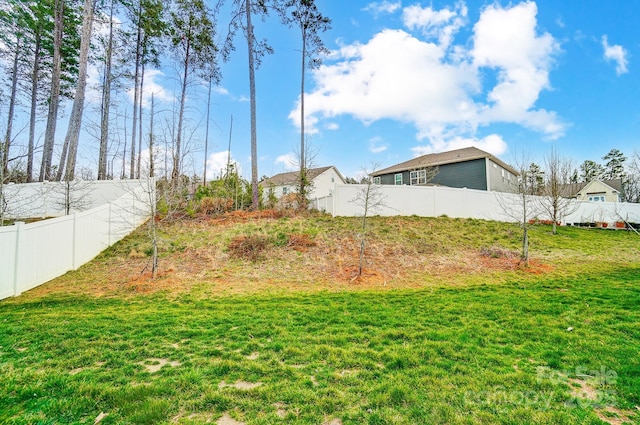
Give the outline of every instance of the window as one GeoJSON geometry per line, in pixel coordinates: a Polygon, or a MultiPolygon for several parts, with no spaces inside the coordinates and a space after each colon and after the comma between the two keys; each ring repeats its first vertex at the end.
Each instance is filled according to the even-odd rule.
{"type": "Polygon", "coordinates": [[[285,187],[283,187],[282,191],[283,195],[286,195],[288,193],[288,189],[285,185],[285,187]]]}
{"type": "Polygon", "coordinates": [[[413,185],[427,184],[426,175],[426,170],[418,170],[414,171],[410,171],[410,184],[413,185]]]}
{"type": "Polygon", "coordinates": [[[395,174],[394,179],[395,177],[395,185],[402,185],[403,183],[403,177],[402,173],[397,173],[399,174],[395,174]]]}
{"type": "Polygon", "coordinates": [[[605,196],[603,195],[592,195],[588,197],[588,200],[591,202],[605,202],[605,196]]]}
{"type": "Polygon", "coordinates": [[[380,177],[373,177],[373,184],[379,184],[377,185],[381,184],[381,180],[380,177]]]}

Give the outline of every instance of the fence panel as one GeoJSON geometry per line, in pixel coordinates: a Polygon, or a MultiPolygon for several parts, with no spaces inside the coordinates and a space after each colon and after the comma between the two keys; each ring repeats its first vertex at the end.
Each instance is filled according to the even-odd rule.
{"type": "MultiPolygon", "coordinates": [[[[414,215],[428,217],[435,217],[443,215],[456,218],[472,218],[511,222],[517,221],[518,214],[514,214],[514,209],[520,208],[521,200],[517,194],[431,186],[410,186],[379,185],[375,187],[384,200],[385,206],[375,211],[368,211],[369,215],[391,216],[396,215],[414,215]]],[[[604,222],[613,228],[615,222],[625,221],[631,223],[640,223],[640,204],[623,203],[593,202],[576,202],[575,211],[562,220],[563,224],[604,222]]],[[[352,201],[366,189],[366,185],[347,184],[349,185],[336,185],[334,192],[333,216],[358,216],[363,214],[362,208],[352,201]]],[[[532,210],[540,210],[541,197],[531,196],[528,201],[532,210]]],[[[545,213],[539,212],[539,219],[550,219],[545,213]]]]}
{"type": "Polygon", "coordinates": [[[129,184],[118,199],[84,212],[28,224],[18,222],[14,226],[0,227],[0,299],[20,294],[67,272],[76,269],[93,258],[106,248],[124,237],[148,219],[151,203],[155,197],[147,192],[155,185],[136,181],[129,184]]]}
{"type": "Polygon", "coordinates": [[[18,294],[28,290],[65,273],[73,268],[73,262],[74,216],[66,216],[40,222],[24,225],[22,231],[18,232],[19,242],[19,249],[16,254],[18,257],[16,271],[18,277],[16,286],[18,294]]]}
{"type": "Polygon", "coordinates": [[[12,226],[0,227],[0,300],[13,295],[15,290],[14,286],[16,275],[16,246],[18,239],[17,237],[18,233],[17,231],[18,225],[12,226]]]}

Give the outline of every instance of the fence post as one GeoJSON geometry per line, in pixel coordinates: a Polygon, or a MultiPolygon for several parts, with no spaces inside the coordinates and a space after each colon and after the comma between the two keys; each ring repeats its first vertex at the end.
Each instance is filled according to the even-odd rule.
{"type": "Polygon", "coordinates": [[[76,270],[77,269],[76,265],[76,261],[77,255],[76,257],[77,245],[77,238],[78,234],[77,227],[78,220],[77,219],[77,212],[73,212],[73,221],[72,242],[72,270],[76,270]]]}
{"type": "Polygon", "coordinates": [[[111,214],[111,209],[113,208],[111,204],[111,202],[109,202],[109,225],[107,228],[107,246],[111,246],[111,219],[112,221],[111,214]]]}
{"type": "Polygon", "coordinates": [[[16,228],[16,243],[15,248],[14,271],[14,282],[13,295],[16,296],[20,295],[20,285],[21,269],[23,264],[20,260],[22,256],[21,253],[21,242],[22,236],[24,232],[24,222],[15,222],[14,224],[16,228]]]}

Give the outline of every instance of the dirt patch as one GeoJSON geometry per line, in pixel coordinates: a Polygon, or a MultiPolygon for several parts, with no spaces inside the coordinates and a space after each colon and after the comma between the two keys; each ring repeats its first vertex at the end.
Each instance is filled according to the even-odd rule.
{"type": "Polygon", "coordinates": [[[257,382],[253,383],[244,381],[236,381],[235,383],[231,384],[226,383],[225,381],[221,381],[218,385],[218,388],[222,389],[223,388],[230,387],[235,388],[241,390],[251,390],[261,386],[262,384],[261,382],[257,382]]]}
{"type": "Polygon", "coordinates": [[[572,397],[587,400],[593,401],[597,401],[600,397],[599,392],[590,382],[579,379],[571,378],[567,380],[571,387],[571,393],[572,397]]]}
{"type": "Polygon", "coordinates": [[[144,366],[149,373],[155,373],[159,371],[163,366],[168,365],[172,367],[176,367],[181,365],[181,363],[177,361],[170,361],[166,359],[156,358],[151,358],[137,364],[139,364],[144,366]]]}
{"type": "Polygon", "coordinates": [[[257,352],[255,352],[245,357],[249,360],[257,360],[259,357],[259,353],[257,352]]]}
{"type": "Polygon", "coordinates": [[[234,419],[227,413],[225,412],[222,417],[219,418],[216,422],[217,425],[245,425],[245,423],[234,419]]]}
{"type": "Polygon", "coordinates": [[[632,423],[635,419],[635,415],[633,411],[619,409],[608,403],[615,401],[608,398],[608,394],[598,389],[597,383],[587,380],[573,378],[567,379],[571,387],[571,395],[574,400],[583,400],[587,401],[595,406],[595,413],[602,421],[612,425],[622,425],[626,423],[632,423]]]}
{"type": "Polygon", "coordinates": [[[632,411],[626,411],[616,408],[612,406],[608,406],[603,409],[596,410],[596,414],[602,421],[607,423],[611,425],[622,425],[626,423],[634,423],[634,415],[632,411]]]}
{"type": "Polygon", "coordinates": [[[321,425],[342,425],[342,421],[341,420],[337,418],[333,418],[333,419],[328,420],[322,423],[324,424],[321,425]]]}
{"type": "Polygon", "coordinates": [[[286,405],[284,403],[278,402],[276,403],[273,404],[273,405],[276,409],[276,415],[281,418],[285,418],[287,414],[287,412],[285,409],[286,405]]]}

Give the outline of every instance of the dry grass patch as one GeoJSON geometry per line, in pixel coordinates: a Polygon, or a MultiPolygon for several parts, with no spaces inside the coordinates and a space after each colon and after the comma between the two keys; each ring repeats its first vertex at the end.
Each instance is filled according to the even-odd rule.
{"type": "Polygon", "coordinates": [[[138,363],[139,364],[144,366],[146,370],[150,373],[155,373],[159,371],[163,366],[168,365],[172,367],[177,367],[181,365],[181,363],[177,361],[170,361],[166,359],[160,358],[150,358],[138,363]]]}

